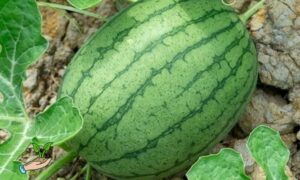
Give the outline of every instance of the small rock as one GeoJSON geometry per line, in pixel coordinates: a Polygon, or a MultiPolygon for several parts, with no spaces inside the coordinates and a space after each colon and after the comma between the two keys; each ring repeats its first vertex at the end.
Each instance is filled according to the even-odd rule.
{"type": "Polygon", "coordinates": [[[60,41],[66,31],[66,29],[65,31],[68,22],[67,18],[62,14],[63,12],[53,9],[45,7],[41,7],[41,13],[43,17],[43,34],[44,34],[51,40],[53,40],[60,41]]]}
{"type": "Polygon", "coordinates": [[[271,85],[275,87],[278,87],[282,89],[288,89],[292,87],[296,83],[300,82],[300,69],[293,58],[288,54],[273,49],[269,46],[258,44],[257,46],[259,50],[258,55],[258,59],[261,65],[260,64],[259,70],[260,76],[260,80],[265,84],[271,85]]]}
{"type": "Polygon", "coordinates": [[[65,69],[61,69],[58,71],[58,75],[61,77],[63,77],[64,74],[66,69],[64,68],[65,69]]]}
{"type": "Polygon", "coordinates": [[[295,123],[298,123],[296,124],[300,125],[300,109],[297,109],[295,113],[293,118],[295,123]]]}
{"type": "Polygon", "coordinates": [[[262,90],[257,90],[254,94],[251,101],[246,109],[246,111],[240,120],[239,125],[244,132],[248,134],[256,127],[261,124],[266,124],[282,133],[288,133],[293,132],[294,124],[293,120],[294,116],[294,111],[292,105],[287,103],[281,96],[277,96],[273,95],[267,93],[262,90]]]}
{"type": "Polygon", "coordinates": [[[288,166],[286,166],[285,171],[286,175],[287,175],[289,180],[295,180],[295,176],[293,174],[291,170],[288,166]]]}
{"type": "Polygon", "coordinates": [[[300,101],[300,84],[297,84],[290,90],[289,95],[289,100],[293,102],[298,101],[300,101]]]}
{"type": "Polygon", "coordinates": [[[62,44],[58,44],[60,45],[56,48],[59,49],[55,52],[54,57],[54,61],[57,62],[62,62],[68,60],[66,59],[71,59],[71,57],[72,57],[74,53],[72,49],[67,45],[62,44]]]}
{"type": "Polygon", "coordinates": [[[299,67],[300,59],[300,35],[295,28],[298,27],[300,14],[298,11],[300,4],[300,0],[291,0],[287,1],[269,0],[266,5],[266,8],[261,10],[250,20],[249,24],[252,35],[256,41],[258,53],[258,59],[260,63],[259,73],[261,82],[265,84],[284,89],[291,89],[295,84],[300,83],[300,65],[299,67]]]}
{"type": "Polygon", "coordinates": [[[254,169],[252,173],[251,174],[251,178],[254,180],[265,180],[266,178],[266,176],[262,168],[260,167],[256,164],[254,167],[254,169]]]}
{"type": "Polygon", "coordinates": [[[294,110],[294,116],[293,118],[295,123],[299,124],[300,126],[300,85],[297,85],[293,87],[294,88],[290,90],[289,95],[289,99],[292,103],[294,110]]]}
{"type": "MultiPolygon", "coordinates": [[[[253,174],[252,172],[251,174],[251,178],[254,180],[265,180],[266,178],[265,172],[263,170],[260,166],[256,164],[254,168],[253,174]]],[[[295,179],[293,174],[288,166],[286,166],[285,169],[285,173],[288,177],[289,180],[293,180],[295,179]]]]}
{"type": "Polygon", "coordinates": [[[38,70],[35,68],[30,68],[32,69],[28,69],[26,72],[27,79],[24,81],[23,86],[29,90],[33,90],[37,85],[38,70]]]}
{"type": "Polygon", "coordinates": [[[57,99],[57,96],[56,95],[52,97],[49,102],[50,105],[55,103],[57,99]]]}
{"type": "Polygon", "coordinates": [[[44,109],[48,104],[48,100],[47,96],[44,96],[39,99],[39,104],[42,109],[44,109]]]}
{"type": "Polygon", "coordinates": [[[281,135],[281,139],[282,139],[289,150],[290,150],[291,154],[295,153],[297,151],[296,142],[297,141],[296,134],[292,133],[288,134],[281,135]]]}
{"type": "Polygon", "coordinates": [[[255,162],[252,158],[248,149],[246,145],[247,141],[246,139],[242,139],[244,140],[239,140],[235,141],[234,148],[236,150],[241,153],[242,156],[245,164],[246,171],[249,175],[252,171],[253,173],[255,162]]]}
{"type": "Polygon", "coordinates": [[[297,139],[300,140],[300,131],[298,131],[296,135],[297,139]]]}
{"type": "Polygon", "coordinates": [[[298,180],[300,177],[300,151],[296,152],[292,157],[291,164],[291,169],[294,173],[295,176],[298,180]]]}
{"type": "Polygon", "coordinates": [[[266,15],[267,11],[266,9],[262,9],[258,11],[252,18],[252,19],[249,24],[250,26],[251,31],[256,31],[262,28],[266,20],[266,15]]]}
{"type": "Polygon", "coordinates": [[[240,13],[245,9],[248,4],[249,6],[249,1],[247,0],[233,0],[233,2],[232,7],[240,13]]]}
{"type": "Polygon", "coordinates": [[[78,47],[78,45],[83,43],[81,39],[82,39],[83,35],[78,28],[79,27],[75,24],[73,24],[77,22],[72,23],[72,21],[70,21],[70,23],[68,27],[67,26],[66,34],[64,40],[64,45],[68,46],[69,48],[73,49],[78,47]]]}
{"type": "Polygon", "coordinates": [[[300,17],[297,17],[294,22],[294,28],[300,29],[300,17]]]}

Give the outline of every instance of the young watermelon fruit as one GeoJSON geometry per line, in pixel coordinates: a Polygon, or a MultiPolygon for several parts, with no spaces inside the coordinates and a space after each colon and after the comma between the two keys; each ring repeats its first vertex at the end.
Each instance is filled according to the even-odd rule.
{"type": "Polygon", "coordinates": [[[223,4],[221,0],[140,0],[116,16],[91,37],[89,41],[84,45],[73,59],[66,72],[60,93],[61,97],[67,95],[74,98],[74,102],[80,109],[85,121],[84,126],[80,133],[66,144],[75,150],[95,168],[106,175],[118,179],[160,179],[178,172],[191,165],[200,155],[205,153],[223,138],[232,128],[245,108],[256,84],[257,76],[257,64],[255,47],[244,25],[232,8],[223,4]]]}

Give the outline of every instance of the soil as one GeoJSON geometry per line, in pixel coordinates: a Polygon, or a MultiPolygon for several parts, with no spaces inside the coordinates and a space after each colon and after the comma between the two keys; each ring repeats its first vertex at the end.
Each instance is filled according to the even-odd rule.
{"type": "MultiPolygon", "coordinates": [[[[255,14],[249,21],[247,25],[250,32],[256,43],[258,53],[259,67],[259,81],[257,85],[257,89],[246,111],[239,122],[225,140],[218,144],[212,151],[214,153],[218,152],[222,147],[232,147],[241,153],[246,161],[246,171],[255,180],[265,179],[262,171],[251,158],[247,150],[245,145],[247,137],[254,128],[261,124],[266,124],[278,130],[290,150],[291,154],[286,171],[292,179],[300,179],[300,0],[268,0],[265,7],[255,14]]],[[[47,8],[40,8],[43,18],[43,33],[49,41],[49,47],[46,53],[40,59],[37,63],[29,67],[26,73],[27,79],[24,83],[25,95],[27,110],[30,115],[34,116],[56,101],[57,93],[62,77],[68,64],[76,52],[88,37],[101,26],[103,22],[94,18],[88,17],[75,13],[47,8]]],[[[52,179],[69,179],[77,174],[77,179],[84,179],[77,173],[82,169],[85,164],[84,160],[77,158],[69,165],[61,169],[52,179]]],[[[126,7],[126,3],[117,3],[113,0],[102,0],[104,1],[98,6],[90,10],[104,17],[109,17],[117,13],[119,9],[126,7]]],[[[233,5],[238,13],[241,13],[257,2],[253,0],[237,0],[233,5]]],[[[60,148],[54,148],[52,152],[52,159],[60,158],[64,153],[60,148]]],[[[92,179],[106,180],[109,179],[93,170],[92,179]]],[[[183,180],[185,172],[183,172],[172,178],[174,180],[183,180]]],[[[66,0],[52,0],[51,2],[67,4],[66,0]]],[[[33,154],[31,149],[28,149],[27,156],[31,156],[33,154]]],[[[31,176],[33,177],[38,173],[36,172],[31,176]]]]}

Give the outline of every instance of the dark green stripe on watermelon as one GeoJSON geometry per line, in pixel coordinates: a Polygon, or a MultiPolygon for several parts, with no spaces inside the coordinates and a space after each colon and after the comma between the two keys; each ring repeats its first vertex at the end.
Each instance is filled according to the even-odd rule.
{"type": "Polygon", "coordinates": [[[177,172],[190,165],[199,155],[204,153],[224,137],[236,122],[248,101],[256,82],[257,74],[257,65],[255,48],[244,26],[232,9],[223,5],[220,0],[176,0],[148,0],[139,2],[116,16],[93,36],[74,58],[64,78],[61,95],[71,95],[83,114],[85,121],[84,127],[78,136],[67,143],[76,150],[96,168],[108,175],[122,179],[132,178],[141,179],[157,179],[177,172]]]}

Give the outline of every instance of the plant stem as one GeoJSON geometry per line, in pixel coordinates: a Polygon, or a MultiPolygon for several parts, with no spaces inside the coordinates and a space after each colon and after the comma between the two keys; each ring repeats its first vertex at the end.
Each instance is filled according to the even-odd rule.
{"type": "Polygon", "coordinates": [[[43,2],[38,2],[36,3],[40,6],[48,7],[52,8],[65,10],[72,11],[77,13],[84,14],[84,15],[100,19],[104,21],[105,19],[105,18],[97,14],[87,11],[74,8],[73,7],[59,4],[43,2]]]}
{"type": "Polygon", "coordinates": [[[87,165],[87,168],[86,173],[85,180],[90,180],[91,178],[91,167],[88,163],[87,165]]]}
{"type": "Polygon", "coordinates": [[[56,161],[40,174],[39,175],[36,179],[37,180],[46,180],[48,179],[54,174],[62,167],[66,164],[72,161],[77,155],[78,154],[74,151],[70,151],[72,152],[68,152],[65,156],[60,159],[56,161]]]}
{"type": "Polygon", "coordinates": [[[43,153],[42,151],[40,157],[43,158],[44,158],[45,150],[43,150],[43,153]]]}
{"type": "Polygon", "coordinates": [[[244,13],[240,15],[240,17],[241,21],[245,23],[246,25],[247,20],[252,16],[260,9],[264,6],[265,0],[262,0],[249,9],[244,13]]]}

